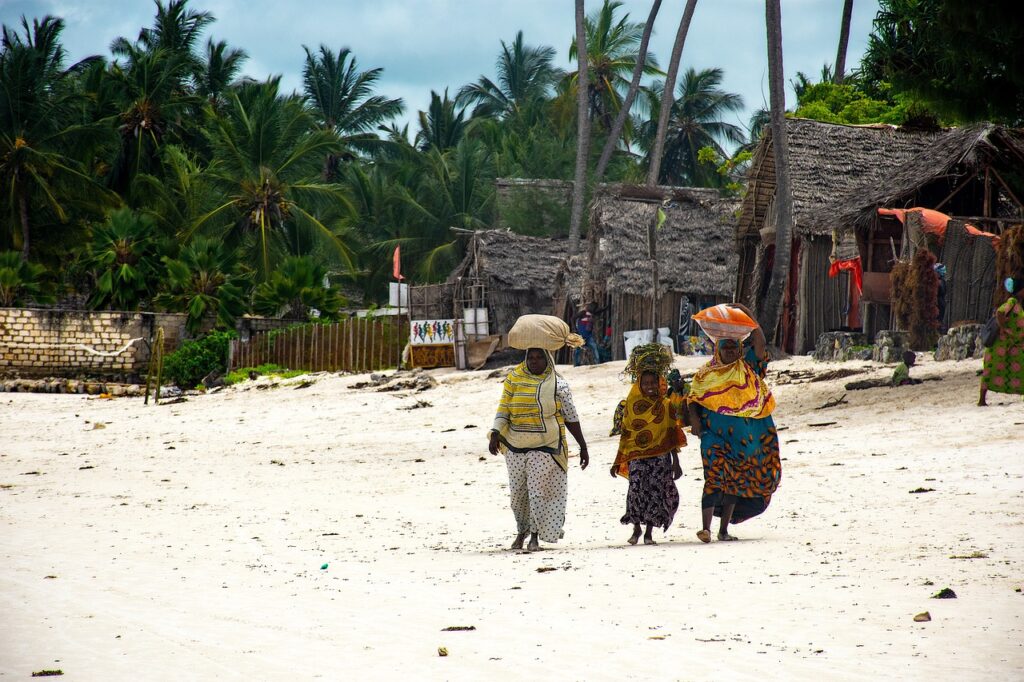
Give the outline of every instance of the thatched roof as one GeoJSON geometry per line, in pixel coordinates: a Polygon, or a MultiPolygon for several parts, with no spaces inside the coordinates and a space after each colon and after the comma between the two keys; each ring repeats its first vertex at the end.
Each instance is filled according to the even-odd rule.
{"type": "MultiPolygon", "coordinates": [[[[531,292],[542,298],[554,297],[556,277],[567,253],[568,241],[528,236],[504,230],[486,230],[473,233],[467,246],[465,258],[449,277],[448,281],[452,282],[461,277],[486,277],[489,288],[499,287],[505,290],[531,292]]],[[[580,242],[581,253],[587,249],[586,242],[580,242]]]]}
{"type": "Polygon", "coordinates": [[[734,247],[737,200],[721,198],[716,190],[687,188],[646,188],[626,186],[608,186],[595,197],[591,210],[591,277],[604,284],[606,292],[649,296],[652,277],[647,241],[648,228],[659,205],[663,207],[666,218],[657,235],[657,255],[661,290],[706,295],[731,296],[734,292],[738,258],[734,247]]]}
{"type": "Polygon", "coordinates": [[[862,227],[869,224],[879,207],[903,207],[905,201],[922,187],[934,181],[944,179],[951,174],[964,175],[971,172],[990,161],[1003,168],[1024,167],[1024,130],[1007,128],[987,123],[945,131],[914,155],[888,171],[881,182],[862,185],[837,197],[829,203],[808,212],[805,225],[808,230],[817,233],[826,232],[835,227],[862,227]]]}
{"type": "MultiPolygon", "coordinates": [[[[935,142],[946,133],[939,131],[909,130],[886,125],[858,126],[842,125],[795,118],[786,118],[795,230],[802,233],[827,233],[837,226],[835,220],[822,220],[816,212],[822,206],[835,205],[838,197],[851,196],[877,190],[885,179],[922,151],[936,147],[935,142]]],[[[775,171],[771,129],[767,128],[755,153],[747,177],[747,193],[743,200],[737,230],[738,237],[756,236],[770,207],[775,191],[775,171]]]]}

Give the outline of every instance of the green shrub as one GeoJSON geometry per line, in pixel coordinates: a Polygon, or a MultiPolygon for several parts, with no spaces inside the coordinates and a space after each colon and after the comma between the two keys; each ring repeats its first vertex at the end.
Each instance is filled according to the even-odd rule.
{"type": "Polygon", "coordinates": [[[249,379],[250,372],[254,371],[259,375],[273,376],[287,379],[304,374],[309,373],[301,370],[291,370],[276,364],[270,363],[266,363],[255,367],[249,367],[239,368],[227,374],[224,378],[225,385],[232,385],[249,379]]]}
{"type": "Polygon", "coordinates": [[[164,363],[164,376],[182,389],[191,389],[200,383],[204,377],[212,371],[226,373],[230,340],[238,337],[234,331],[211,332],[213,333],[199,339],[186,341],[174,352],[166,356],[164,363]]]}

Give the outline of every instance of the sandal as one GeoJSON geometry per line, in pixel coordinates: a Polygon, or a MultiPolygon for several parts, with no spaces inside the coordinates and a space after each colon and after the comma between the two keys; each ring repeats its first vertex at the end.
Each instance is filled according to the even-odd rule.
{"type": "Polygon", "coordinates": [[[710,530],[704,529],[697,532],[696,534],[700,541],[704,543],[711,543],[711,535],[710,530]]]}

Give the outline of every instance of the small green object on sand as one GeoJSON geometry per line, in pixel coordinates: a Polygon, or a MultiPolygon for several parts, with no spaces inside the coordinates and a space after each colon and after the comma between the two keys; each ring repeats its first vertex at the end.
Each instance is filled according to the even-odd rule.
{"type": "Polygon", "coordinates": [[[325,570],[327,569],[329,565],[328,563],[325,563],[320,566],[321,570],[325,570]]]}

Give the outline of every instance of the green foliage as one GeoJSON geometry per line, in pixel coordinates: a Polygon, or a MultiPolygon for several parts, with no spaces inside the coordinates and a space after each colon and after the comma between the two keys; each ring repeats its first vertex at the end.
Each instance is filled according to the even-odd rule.
{"type": "Polygon", "coordinates": [[[891,82],[895,91],[956,122],[988,120],[1016,125],[1024,123],[1024,25],[1020,18],[1020,3],[1013,0],[881,0],[862,65],[862,73],[869,82],[891,82]]]}
{"type": "Polygon", "coordinates": [[[239,368],[230,372],[224,376],[224,381],[225,385],[233,385],[249,379],[250,373],[254,372],[260,375],[272,376],[286,379],[308,373],[302,370],[291,370],[276,364],[270,363],[266,363],[255,367],[249,367],[239,368]]]}
{"type": "MultiPolygon", "coordinates": [[[[713,168],[701,163],[698,157],[699,150],[710,146],[723,158],[729,156],[722,144],[739,145],[747,140],[742,128],[725,120],[727,116],[741,110],[743,106],[742,97],[719,88],[725,74],[718,68],[699,70],[690,68],[682,75],[677,88],[678,97],[672,101],[664,152],[658,182],[671,185],[706,187],[722,187],[726,181],[713,168]]],[[[654,142],[664,85],[662,81],[643,94],[651,111],[651,118],[639,126],[638,136],[640,145],[649,155],[654,142]]]]}
{"type": "Polygon", "coordinates": [[[233,253],[226,248],[222,242],[198,236],[193,242],[183,249],[178,258],[164,257],[163,261],[166,267],[166,290],[155,297],[155,303],[167,310],[187,313],[187,328],[193,334],[198,331],[205,318],[215,316],[218,326],[232,328],[237,317],[246,312],[247,304],[245,298],[249,285],[248,277],[242,274],[233,253]]]}
{"type": "Polygon", "coordinates": [[[17,307],[31,305],[51,304],[55,301],[52,284],[47,281],[47,272],[44,266],[23,261],[19,252],[13,251],[0,252],[0,307],[17,307]]]}
{"type": "Polygon", "coordinates": [[[147,216],[139,215],[126,207],[110,213],[107,222],[95,227],[83,265],[95,280],[90,305],[96,308],[104,307],[117,310],[133,310],[155,290],[159,260],[164,248],[153,220],[147,216]]]}
{"type": "Polygon", "coordinates": [[[82,160],[104,134],[104,126],[97,121],[79,122],[77,116],[85,98],[73,87],[76,76],[89,67],[89,59],[65,68],[65,51],[60,42],[64,20],[48,16],[31,24],[23,18],[21,23],[22,33],[4,24],[0,49],[0,194],[3,198],[0,208],[0,248],[21,249],[24,260],[46,249],[46,243],[34,244],[33,236],[40,223],[53,222],[64,224],[79,216],[90,216],[115,202],[114,198],[93,180],[82,160]]]}
{"type": "Polygon", "coordinates": [[[906,104],[875,99],[867,94],[855,84],[846,83],[839,85],[829,82],[806,85],[801,91],[795,116],[810,119],[836,123],[849,124],[887,123],[895,125],[903,124],[908,118],[908,108],[906,104]]]}
{"type": "Polygon", "coordinates": [[[570,205],[565,196],[556,191],[550,192],[539,189],[525,189],[521,191],[515,191],[508,199],[501,199],[499,209],[502,223],[512,231],[521,234],[537,236],[551,236],[566,237],[568,232],[570,213],[570,205]]]}
{"type": "Polygon", "coordinates": [[[200,339],[184,341],[176,351],[167,355],[164,360],[164,375],[182,389],[190,389],[195,387],[212,371],[226,373],[230,341],[238,336],[232,331],[211,332],[200,339]]]}
{"type": "Polygon", "coordinates": [[[311,309],[317,309],[322,317],[329,318],[335,316],[344,301],[340,294],[333,288],[325,286],[326,270],[308,257],[294,256],[286,258],[280,267],[272,273],[270,279],[255,288],[253,299],[253,309],[261,314],[281,318],[289,317],[303,319],[308,317],[311,309]]]}
{"type": "Polygon", "coordinates": [[[719,174],[725,181],[721,188],[723,194],[727,196],[737,196],[741,194],[745,186],[743,180],[750,162],[753,156],[752,152],[747,149],[740,149],[731,158],[723,158],[715,148],[707,146],[700,149],[697,154],[698,162],[702,165],[715,168],[715,172],[719,174]]]}
{"type": "Polygon", "coordinates": [[[321,247],[334,262],[348,269],[352,269],[352,252],[345,240],[345,231],[340,219],[351,214],[351,204],[342,186],[322,181],[321,174],[325,156],[341,151],[339,140],[333,132],[316,128],[309,112],[299,96],[279,96],[279,77],[263,83],[245,83],[232,90],[223,113],[206,132],[214,158],[205,175],[226,200],[198,220],[193,229],[207,228],[215,235],[241,247],[252,262],[258,266],[261,279],[268,279],[275,265],[288,255],[304,255],[321,247]]]}

